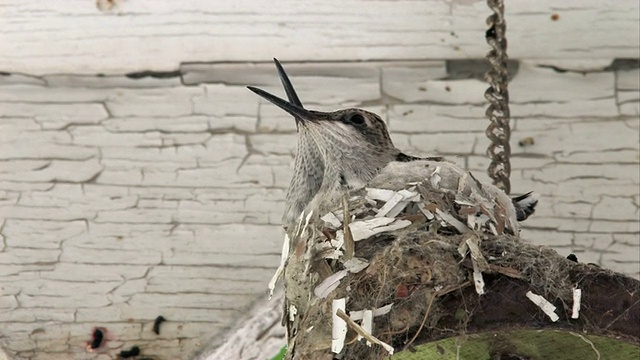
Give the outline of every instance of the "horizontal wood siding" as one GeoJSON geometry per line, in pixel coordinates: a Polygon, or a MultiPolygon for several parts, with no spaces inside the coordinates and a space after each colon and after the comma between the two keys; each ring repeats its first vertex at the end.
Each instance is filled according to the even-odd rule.
{"type": "MultiPolygon", "coordinates": [[[[126,73],[143,69],[161,71],[174,70],[183,62],[267,61],[273,57],[296,61],[483,58],[488,49],[484,39],[485,19],[490,13],[484,1],[469,0],[373,1],[351,0],[333,1],[263,0],[110,0],[116,5],[98,7],[95,0],[36,1],[4,0],[0,6],[0,71],[40,74],[59,73],[126,73]]],[[[639,53],[639,4],[637,0],[604,1],[600,0],[520,0],[507,2],[509,53],[513,59],[586,59],[637,58],[639,53]]]]}

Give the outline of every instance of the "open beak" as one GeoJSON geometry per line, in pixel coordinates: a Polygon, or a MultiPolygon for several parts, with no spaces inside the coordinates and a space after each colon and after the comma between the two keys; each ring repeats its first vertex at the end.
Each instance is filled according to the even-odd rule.
{"type": "Polygon", "coordinates": [[[311,120],[316,117],[312,113],[305,109],[297,105],[295,105],[287,101],[269,93],[261,89],[251,86],[247,86],[248,89],[267,100],[275,105],[279,107],[298,119],[303,120],[311,120]]]}
{"type": "Polygon", "coordinates": [[[274,62],[277,68],[280,79],[283,86],[287,95],[289,102],[299,107],[303,108],[303,105],[300,100],[284,69],[279,61],[274,57],[274,62]]]}
{"type": "Polygon", "coordinates": [[[247,86],[248,89],[291,114],[295,118],[297,126],[304,121],[322,120],[326,114],[316,111],[305,110],[289,78],[284,69],[278,60],[274,58],[275,65],[276,65],[281,82],[287,95],[289,101],[284,100],[261,89],[251,86],[247,86]]]}

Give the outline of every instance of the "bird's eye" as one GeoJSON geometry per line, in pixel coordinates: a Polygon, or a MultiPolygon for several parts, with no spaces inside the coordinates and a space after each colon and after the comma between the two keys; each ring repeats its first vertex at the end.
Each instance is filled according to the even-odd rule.
{"type": "Polygon", "coordinates": [[[351,114],[349,114],[345,116],[345,120],[349,123],[357,125],[361,125],[365,123],[365,119],[364,118],[361,114],[355,113],[351,114]]]}

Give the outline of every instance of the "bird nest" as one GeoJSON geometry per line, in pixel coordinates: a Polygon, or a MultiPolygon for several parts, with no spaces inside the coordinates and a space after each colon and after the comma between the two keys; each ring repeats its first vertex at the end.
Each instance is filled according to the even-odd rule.
{"type": "MultiPolygon", "coordinates": [[[[404,186],[384,183],[385,188],[361,189],[344,198],[342,209],[335,209],[314,222],[312,214],[302,219],[292,235],[292,250],[285,271],[287,309],[285,314],[289,335],[289,359],[381,359],[396,351],[408,349],[417,344],[471,331],[476,324],[472,320],[474,313],[486,311],[478,297],[500,280],[504,298],[515,301],[517,309],[492,304],[490,320],[502,323],[521,318],[533,319],[532,314],[539,315],[534,321],[544,321],[545,315],[530,303],[522,292],[505,290],[504,278],[521,284],[557,304],[571,304],[576,284],[574,262],[561,257],[553,250],[524,243],[504,226],[500,227],[493,213],[488,214],[480,202],[460,201],[460,193],[436,187],[428,180],[419,182],[404,182],[404,186]]],[[[481,327],[485,330],[492,325],[484,323],[481,327]]]]}
{"type": "MultiPolygon", "coordinates": [[[[385,234],[378,235],[356,245],[356,255],[368,262],[367,268],[357,273],[349,273],[343,278],[338,287],[326,297],[318,300],[317,306],[308,314],[301,328],[324,327],[315,331],[330,336],[332,332],[328,316],[332,311],[333,299],[346,298],[346,309],[349,314],[366,308],[382,314],[373,318],[371,334],[397,351],[415,344],[417,339],[437,339],[452,335],[452,331],[464,330],[464,319],[471,316],[472,309],[460,309],[464,314],[453,314],[459,318],[460,323],[451,327],[451,308],[447,306],[447,296],[454,296],[467,288],[473,288],[473,265],[459,254],[458,247],[466,237],[462,235],[444,235],[436,233],[426,233],[418,227],[411,230],[404,230],[393,235],[385,234]],[[383,315],[385,309],[391,310],[383,315]]],[[[567,276],[559,276],[564,271],[556,266],[557,255],[551,251],[521,246],[518,239],[512,236],[491,236],[481,242],[481,251],[490,261],[490,272],[503,273],[514,278],[527,279],[548,289],[547,293],[560,298],[567,302],[571,301],[571,283],[567,276]]],[[[366,359],[386,358],[390,353],[381,346],[368,347],[365,340],[358,340],[358,334],[350,329],[345,338],[344,359],[366,359]]],[[[329,268],[336,273],[345,269],[339,262],[328,262],[329,268]]],[[[298,342],[296,346],[297,352],[304,353],[305,344],[298,342]]],[[[318,339],[308,337],[315,348],[318,339]]]]}

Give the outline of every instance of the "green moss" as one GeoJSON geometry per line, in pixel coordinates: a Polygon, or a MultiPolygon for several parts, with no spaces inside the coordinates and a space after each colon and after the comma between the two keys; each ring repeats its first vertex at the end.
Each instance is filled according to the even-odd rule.
{"type": "Polygon", "coordinates": [[[271,359],[272,360],[283,360],[285,358],[286,352],[286,347],[283,347],[278,354],[271,359]]]}
{"type": "Polygon", "coordinates": [[[578,359],[585,360],[589,359],[634,360],[640,359],[640,347],[620,340],[600,336],[580,334],[574,332],[554,330],[519,330],[510,332],[474,334],[463,337],[451,338],[417,346],[411,351],[406,351],[398,353],[391,358],[395,360],[414,360],[431,359],[435,360],[462,359],[490,360],[497,354],[513,354],[532,360],[571,360],[578,359]]]}

